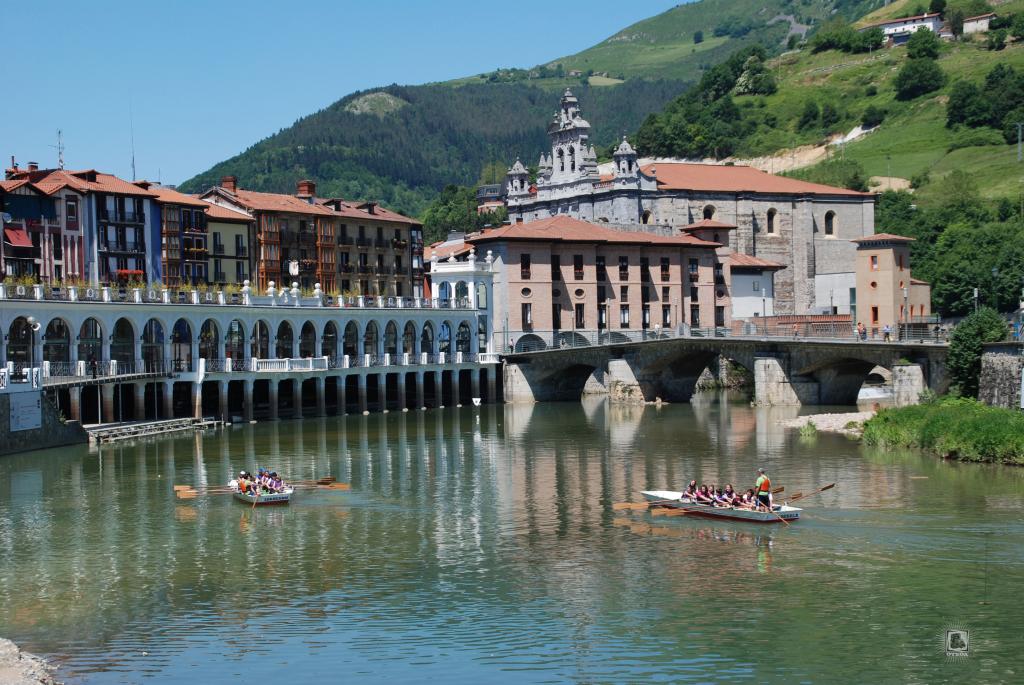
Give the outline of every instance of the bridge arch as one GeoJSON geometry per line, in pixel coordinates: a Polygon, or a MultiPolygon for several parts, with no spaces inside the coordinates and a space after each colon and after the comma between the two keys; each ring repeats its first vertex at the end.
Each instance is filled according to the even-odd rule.
{"type": "Polygon", "coordinates": [[[275,357],[280,359],[285,358],[290,358],[293,356],[294,344],[294,336],[292,324],[287,321],[282,321],[278,327],[276,338],[275,353],[275,357]]]}
{"type": "Polygon", "coordinates": [[[55,317],[47,325],[43,334],[43,360],[52,363],[70,363],[70,335],[71,327],[65,319],[60,317],[55,317]]]}
{"type": "Polygon", "coordinates": [[[83,321],[79,329],[78,338],[78,359],[85,362],[98,361],[103,361],[102,356],[103,347],[102,343],[103,339],[103,327],[96,318],[90,317],[83,321]]]}
{"type": "Polygon", "coordinates": [[[342,354],[354,359],[358,354],[359,340],[360,336],[358,322],[351,320],[345,326],[343,333],[342,346],[342,354]]]}
{"type": "Polygon", "coordinates": [[[324,326],[322,337],[322,356],[327,356],[332,362],[336,360],[338,355],[338,345],[339,339],[337,326],[334,321],[328,321],[324,326]]]}
{"type": "Polygon", "coordinates": [[[113,327],[110,343],[110,359],[119,363],[129,364],[133,362],[135,358],[135,331],[130,319],[123,317],[117,320],[113,327]]]}
{"type": "Polygon", "coordinates": [[[302,326],[300,331],[298,355],[301,359],[315,356],[316,344],[316,329],[314,325],[311,321],[306,321],[302,326]]]}
{"type": "Polygon", "coordinates": [[[199,339],[199,357],[208,361],[217,359],[220,351],[220,327],[215,319],[210,318],[205,320],[200,328],[199,339]]]}
{"type": "Polygon", "coordinates": [[[175,323],[172,329],[171,336],[171,348],[172,358],[175,363],[175,368],[179,370],[189,371],[193,370],[192,349],[192,328],[189,322],[183,318],[179,318],[175,323]]]}

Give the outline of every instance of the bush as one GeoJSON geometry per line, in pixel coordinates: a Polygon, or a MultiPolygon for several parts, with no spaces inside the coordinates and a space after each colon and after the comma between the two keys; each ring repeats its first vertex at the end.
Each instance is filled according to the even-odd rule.
{"type": "Polygon", "coordinates": [[[867,86],[865,90],[865,96],[872,97],[876,96],[878,91],[876,86],[872,84],[867,86]]]}
{"type": "Polygon", "coordinates": [[[885,117],[886,113],[884,109],[877,107],[873,105],[869,105],[861,116],[861,126],[866,129],[875,127],[881,124],[885,117]]]}
{"type": "Polygon", "coordinates": [[[866,423],[863,436],[865,444],[891,448],[920,448],[942,457],[953,458],[963,461],[976,461],[1024,464],[1024,416],[1019,412],[985,405],[975,400],[964,398],[946,397],[939,400],[897,409],[884,409],[866,423]]]}
{"type": "Polygon", "coordinates": [[[951,338],[947,366],[952,384],[963,397],[977,397],[983,347],[984,343],[1004,341],[1007,331],[1007,324],[993,308],[985,307],[965,318],[955,329],[951,338]]]}
{"type": "Polygon", "coordinates": [[[987,37],[986,46],[988,50],[995,51],[999,51],[1005,48],[1007,33],[1006,29],[997,29],[999,30],[989,31],[987,37]]]}
{"type": "Polygon", "coordinates": [[[826,102],[821,109],[821,125],[827,129],[833,126],[839,122],[841,118],[840,114],[836,107],[830,102],[826,102]]]}
{"type": "Polygon", "coordinates": [[[1007,144],[1015,144],[1018,139],[1018,129],[1016,125],[1019,122],[1024,123],[1024,106],[1009,112],[1006,116],[1003,123],[1003,131],[1004,139],[1007,144]]]}
{"type": "MultiPolygon", "coordinates": [[[[981,127],[983,128],[961,130],[955,133],[948,147],[948,151],[969,147],[982,146],[1001,145],[1005,144],[1004,133],[988,127],[981,127]]],[[[1014,138],[1016,135],[1016,127],[1014,127],[1014,138]]]]}
{"type": "Polygon", "coordinates": [[[813,100],[808,100],[805,104],[798,123],[798,128],[802,130],[817,125],[820,118],[820,111],[817,103],[813,100]]]}
{"type": "MultiPolygon", "coordinates": [[[[939,89],[944,85],[946,78],[944,73],[935,60],[922,58],[908,60],[900,70],[895,78],[895,84],[898,100],[909,100],[939,89]]],[[[923,32],[918,30],[918,34],[923,32]]]]}
{"type": "Polygon", "coordinates": [[[704,41],[703,31],[697,30],[693,35],[693,40],[694,44],[698,44],[704,41]]]}
{"type": "Polygon", "coordinates": [[[907,54],[910,59],[937,59],[941,48],[940,40],[936,34],[929,30],[917,30],[911,36],[907,42],[907,54]]]}
{"type": "Polygon", "coordinates": [[[930,174],[928,171],[924,171],[912,176],[910,180],[910,185],[914,190],[919,189],[926,185],[930,182],[930,174]]]}

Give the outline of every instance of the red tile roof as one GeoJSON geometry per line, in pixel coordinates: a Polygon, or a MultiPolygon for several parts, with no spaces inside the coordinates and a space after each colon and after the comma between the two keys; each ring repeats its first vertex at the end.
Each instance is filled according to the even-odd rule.
{"type": "MultiPolygon", "coordinates": [[[[21,179],[17,180],[0,180],[0,191],[9,192],[26,185],[30,185],[30,181],[26,179],[21,179]]],[[[37,189],[33,188],[31,189],[35,190],[37,189]]]]}
{"type": "Polygon", "coordinates": [[[375,220],[416,225],[420,222],[383,207],[376,203],[359,203],[346,201],[340,198],[331,198],[329,199],[318,199],[317,203],[333,209],[338,215],[351,218],[371,221],[375,220]],[[373,212],[369,213],[368,209],[371,204],[373,205],[373,212]]]}
{"type": "Polygon", "coordinates": [[[467,253],[472,249],[472,245],[465,242],[454,242],[450,244],[446,244],[443,242],[439,242],[424,248],[424,253],[423,257],[424,261],[431,261],[435,255],[439,260],[443,260],[453,255],[457,257],[467,253]]]}
{"type": "Polygon", "coordinates": [[[913,242],[915,239],[899,235],[887,233],[877,233],[872,235],[859,238],[852,239],[851,242],[859,243],[880,242],[884,241],[891,242],[913,242]]]}
{"type": "Polygon", "coordinates": [[[870,197],[871,194],[774,175],[746,166],[661,162],[644,165],[641,169],[645,175],[655,177],[661,190],[691,190],[709,192],[751,192],[802,195],[825,194],[870,197]]]}
{"type": "Polygon", "coordinates": [[[687,246],[712,248],[719,247],[719,243],[701,240],[688,234],[666,236],[637,231],[620,231],[562,215],[525,223],[518,223],[484,231],[471,237],[467,237],[467,242],[475,243],[502,240],[550,242],[573,242],[687,246]]]}
{"type": "Polygon", "coordinates": [[[244,222],[249,222],[253,220],[251,216],[241,211],[210,202],[201,201],[205,207],[208,220],[221,221],[244,222]]]}
{"type": "Polygon", "coordinates": [[[39,189],[48,194],[52,194],[66,187],[81,193],[95,192],[156,198],[156,194],[143,187],[149,185],[145,182],[133,183],[112,175],[93,170],[73,171],[51,169],[34,171],[21,170],[13,174],[14,179],[27,179],[32,181],[39,189]]]}
{"type": "Polygon", "coordinates": [[[228,196],[235,198],[239,204],[253,211],[279,212],[325,216],[335,215],[333,211],[325,207],[291,195],[274,193],[268,193],[239,189],[233,193],[220,187],[220,190],[228,196]]]}
{"type": "Polygon", "coordinates": [[[173,204],[194,207],[206,208],[209,204],[191,195],[184,194],[174,189],[162,186],[154,186],[149,189],[157,195],[157,201],[166,204],[173,204]]]}
{"type": "Polygon", "coordinates": [[[704,229],[733,230],[738,227],[736,225],[717,221],[710,219],[702,219],[698,221],[680,228],[680,230],[689,232],[704,229]]]}
{"type": "Polygon", "coordinates": [[[733,268],[746,268],[766,270],[788,268],[784,264],[741,253],[735,253],[728,254],[728,260],[733,268]]]}

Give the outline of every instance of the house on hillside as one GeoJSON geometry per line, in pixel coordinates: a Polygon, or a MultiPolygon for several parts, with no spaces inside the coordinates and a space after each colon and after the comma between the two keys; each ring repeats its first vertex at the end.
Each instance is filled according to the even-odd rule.
{"type": "Polygon", "coordinates": [[[942,35],[943,21],[939,13],[927,13],[921,15],[892,19],[863,26],[858,30],[863,31],[875,28],[881,29],[889,45],[900,45],[909,40],[910,35],[919,30],[928,30],[938,35],[942,35]]]}
{"type": "Polygon", "coordinates": [[[977,33],[983,33],[988,31],[990,27],[990,22],[996,17],[995,13],[984,14],[964,19],[963,26],[963,34],[966,35],[977,33]]]}

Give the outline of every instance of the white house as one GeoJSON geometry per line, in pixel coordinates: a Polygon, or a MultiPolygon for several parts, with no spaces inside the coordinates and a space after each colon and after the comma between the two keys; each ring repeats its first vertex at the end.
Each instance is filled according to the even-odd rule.
{"type": "Polygon", "coordinates": [[[863,31],[874,28],[881,29],[886,39],[891,40],[893,44],[900,44],[906,41],[912,33],[923,29],[931,31],[939,35],[943,22],[939,13],[927,13],[922,15],[894,19],[865,26],[859,30],[863,31]]]}
{"type": "Polygon", "coordinates": [[[984,14],[964,19],[963,26],[963,34],[966,35],[976,33],[983,33],[989,30],[991,20],[995,18],[995,13],[984,14]]]}

